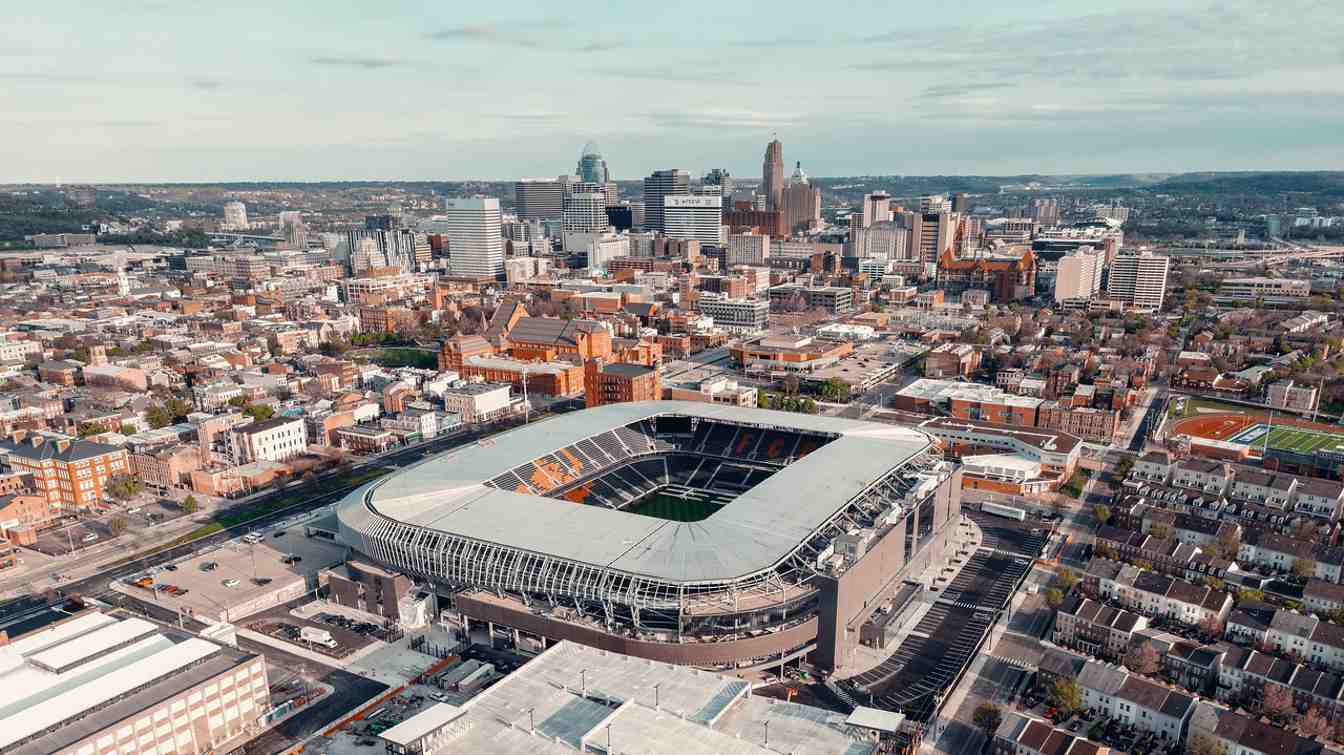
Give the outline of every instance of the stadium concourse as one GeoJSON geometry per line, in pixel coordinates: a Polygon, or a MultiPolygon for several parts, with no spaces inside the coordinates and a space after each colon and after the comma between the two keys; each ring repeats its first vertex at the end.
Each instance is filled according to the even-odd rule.
{"type": "Polygon", "coordinates": [[[865,622],[913,576],[945,562],[960,509],[960,468],[942,457],[931,437],[916,428],[703,403],[662,401],[615,404],[562,415],[417,464],[359,489],[339,505],[340,538],[359,553],[426,582],[461,630],[508,634],[521,646],[541,648],[561,639],[657,661],[735,671],[765,668],[804,658],[824,671],[843,665],[865,622]]]}

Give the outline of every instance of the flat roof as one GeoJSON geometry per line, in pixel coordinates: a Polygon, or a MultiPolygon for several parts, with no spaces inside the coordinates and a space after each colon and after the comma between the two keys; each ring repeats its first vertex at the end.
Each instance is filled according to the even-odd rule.
{"type": "Polygon", "coordinates": [[[366,533],[381,517],[490,543],[500,544],[568,560],[674,582],[725,581],[761,572],[777,564],[874,482],[933,445],[930,436],[913,428],[830,417],[684,401],[650,401],[608,405],[553,417],[419,463],[353,491],[339,506],[338,513],[347,528],[366,533]],[[485,483],[519,465],[611,429],[666,414],[835,435],[840,436],[771,476],[700,522],[676,522],[496,488],[485,483]]]}
{"type": "Polygon", "coordinates": [[[921,424],[920,427],[935,432],[942,431],[989,435],[1012,439],[1042,450],[1067,454],[1082,442],[1077,436],[1064,432],[1035,427],[1018,426],[949,417],[936,417],[921,424]]]}
{"type": "Polygon", "coordinates": [[[413,744],[423,737],[436,731],[464,714],[463,709],[446,703],[436,703],[418,714],[377,735],[385,741],[405,746],[413,744]]]}

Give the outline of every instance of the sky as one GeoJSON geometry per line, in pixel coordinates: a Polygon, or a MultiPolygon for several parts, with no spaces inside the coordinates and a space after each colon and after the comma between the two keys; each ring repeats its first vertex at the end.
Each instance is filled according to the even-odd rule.
{"type": "Polygon", "coordinates": [[[1229,0],[1225,2],[1026,0],[700,2],[472,3],[455,2],[259,1],[56,0],[13,4],[0,27],[0,182],[111,182],[269,180],[507,180],[572,172],[584,142],[597,141],[615,179],[636,179],[656,169],[682,167],[697,175],[718,166],[740,176],[758,176],[765,143],[777,133],[787,162],[818,176],[1151,172],[1344,168],[1344,18],[1338,0],[1229,0]]]}

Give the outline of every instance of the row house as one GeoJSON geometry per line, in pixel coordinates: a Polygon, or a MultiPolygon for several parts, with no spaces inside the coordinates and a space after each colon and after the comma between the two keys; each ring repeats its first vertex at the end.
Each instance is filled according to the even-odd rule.
{"type": "Polygon", "coordinates": [[[1242,702],[1261,699],[1268,684],[1275,684],[1288,688],[1300,710],[1316,705],[1332,716],[1343,706],[1340,696],[1344,688],[1344,679],[1333,673],[1318,670],[1250,648],[1231,646],[1224,652],[1218,666],[1217,698],[1229,702],[1242,702]]]}
{"type": "Polygon", "coordinates": [[[1299,660],[1322,665],[1334,671],[1344,671],[1344,626],[1324,621],[1313,615],[1307,615],[1284,609],[1276,609],[1261,603],[1250,603],[1229,615],[1226,632],[1228,639],[1255,645],[1299,660]]]}
{"type": "Polygon", "coordinates": [[[1171,462],[1165,453],[1150,453],[1137,460],[1130,475],[1147,482],[1173,486],[1219,496],[1243,503],[1284,511],[1291,511],[1331,520],[1339,518],[1344,511],[1344,484],[1336,481],[1268,471],[1260,468],[1200,458],[1171,462]]]}
{"type": "Polygon", "coordinates": [[[1199,547],[1168,538],[1160,538],[1150,534],[1104,525],[1096,533],[1096,547],[1114,552],[1120,559],[1133,563],[1142,560],[1151,564],[1154,571],[1184,577],[1199,569],[1191,569],[1201,551],[1199,547]]]}
{"type": "Polygon", "coordinates": [[[1073,593],[1065,601],[1057,611],[1052,640],[1057,644],[1100,657],[1123,658],[1131,645],[1135,631],[1148,627],[1148,618],[1126,610],[1109,606],[1073,593]]]}
{"type": "Polygon", "coordinates": [[[1155,628],[1146,628],[1135,632],[1131,653],[1136,652],[1145,644],[1151,645],[1157,650],[1163,671],[1167,676],[1186,689],[1201,694],[1212,693],[1216,688],[1218,676],[1218,667],[1224,652],[1219,646],[1207,646],[1155,628]]]}
{"type": "Polygon", "coordinates": [[[1029,716],[1013,711],[1008,711],[994,734],[992,743],[994,755],[1108,755],[1112,750],[1063,729],[1055,728],[1049,721],[1029,716]]]}
{"type": "Polygon", "coordinates": [[[1082,691],[1082,707],[1098,710],[1103,714],[1169,741],[1184,742],[1195,699],[1185,692],[1167,687],[1131,673],[1122,667],[1079,657],[1064,650],[1048,648],[1038,667],[1037,688],[1046,696],[1059,678],[1074,678],[1082,691]]]}
{"type": "Polygon", "coordinates": [[[1320,612],[1336,611],[1344,607],[1344,585],[1313,578],[1309,578],[1304,588],[1303,604],[1308,610],[1320,612]]]}
{"type": "Polygon", "coordinates": [[[1242,531],[1240,525],[1205,516],[1159,508],[1145,503],[1136,505],[1130,515],[1137,521],[1137,527],[1131,525],[1130,529],[1138,529],[1145,533],[1166,531],[1166,536],[1179,542],[1201,548],[1218,542],[1240,538],[1242,531]]]}
{"type": "Polygon", "coordinates": [[[1319,580],[1339,584],[1344,570],[1344,548],[1314,542],[1258,528],[1248,528],[1244,535],[1238,554],[1238,562],[1287,574],[1300,562],[1306,561],[1312,565],[1312,572],[1308,576],[1319,580]]]}
{"type": "Polygon", "coordinates": [[[1225,622],[1232,608],[1233,599],[1228,593],[1101,557],[1092,558],[1083,580],[1101,596],[1114,601],[1126,608],[1150,616],[1168,618],[1195,627],[1206,621],[1225,622]]]}
{"type": "Polygon", "coordinates": [[[1327,751],[1322,743],[1301,737],[1287,730],[1250,716],[1235,712],[1207,700],[1201,700],[1196,703],[1189,727],[1189,737],[1212,743],[1217,752],[1232,755],[1320,755],[1327,751]]]}

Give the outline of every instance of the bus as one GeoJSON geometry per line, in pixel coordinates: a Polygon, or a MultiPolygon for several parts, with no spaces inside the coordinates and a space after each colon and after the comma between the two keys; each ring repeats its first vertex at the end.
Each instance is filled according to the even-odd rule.
{"type": "Polygon", "coordinates": [[[1015,520],[1020,522],[1025,521],[1026,513],[1023,509],[987,502],[981,504],[981,511],[987,513],[1015,520]]]}

